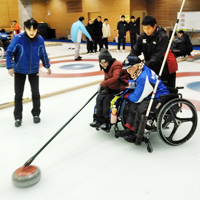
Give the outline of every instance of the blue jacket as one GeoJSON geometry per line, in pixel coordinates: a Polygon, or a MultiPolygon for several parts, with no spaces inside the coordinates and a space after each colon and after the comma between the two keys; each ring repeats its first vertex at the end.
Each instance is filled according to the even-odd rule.
{"type": "Polygon", "coordinates": [[[84,25],[79,19],[78,21],[72,24],[71,31],[71,38],[73,42],[81,42],[82,34],[82,32],[85,34],[88,39],[91,39],[91,37],[84,25]]]}
{"type": "Polygon", "coordinates": [[[29,74],[38,73],[39,69],[40,60],[42,60],[43,65],[45,68],[49,68],[50,66],[48,57],[45,49],[44,40],[42,36],[38,35],[32,40],[26,36],[24,31],[24,33],[18,34],[14,37],[7,49],[6,54],[6,59],[7,69],[15,68],[14,69],[14,71],[18,73],[25,74],[29,74]]]}
{"type": "MultiPolygon", "coordinates": [[[[130,102],[139,103],[145,99],[150,99],[151,96],[158,77],[155,72],[146,66],[144,65],[141,73],[136,80],[137,81],[131,80],[128,81],[131,82],[135,82],[135,89],[129,93],[128,99],[130,102]]],[[[156,93],[154,98],[158,100],[160,100],[160,95],[165,95],[170,93],[166,86],[163,84],[161,80],[160,79],[156,93]]]]}
{"type": "Polygon", "coordinates": [[[8,40],[8,35],[9,34],[5,33],[0,32],[0,40],[8,40]]]}

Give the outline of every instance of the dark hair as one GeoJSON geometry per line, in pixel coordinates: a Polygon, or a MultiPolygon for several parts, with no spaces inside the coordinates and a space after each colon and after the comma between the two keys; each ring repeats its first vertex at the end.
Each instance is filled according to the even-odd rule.
{"type": "Polygon", "coordinates": [[[155,24],[157,24],[156,19],[152,16],[145,16],[145,17],[142,22],[142,25],[149,25],[153,27],[154,27],[155,24]]]}
{"type": "Polygon", "coordinates": [[[125,15],[121,15],[121,18],[125,18],[125,15]]]}
{"type": "Polygon", "coordinates": [[[108,21],[107,17],[106,19],[105,17],[104,21],[108,21]]]}
{"type": "Polygon", "coordinates": [[[85,19],[82,15],[80,18],[79,16],[79,20],[82,21],[85,19]]]}
{"type": "Polygon", "coordinates": [[[131,16],[131,19],[135,19],[135,16],[131,16]]]}
{"type": "Polygon", "coordinates": [[[6,32],[5,29],[1,29],[0,32],[5,33],[6,32]]]}
{"type": "Polygon", "coordinates": [[[101,18],[101,16],[99,16],[96,18],[101,18]]]}
{"type": "Polygon", "coordinates": [[[184,34],[184,31],[183,30],[179,30],[178,33],[183,34],[184,34]]]}
{"type": "Polygon", "coordinates": [[[33,29],[38,29],[38,23],[35,19],[31,18],[32,19],[28,19],[28,20],[24,22],[24,26],[29,29],[30,29],[32,25],[33,27],[33,29]]]}
{"type": "Polygon", "coordinates": [[[18,23],[16,22],[18,21],[14,20],[11,22],[15,22],[18,23]]]}

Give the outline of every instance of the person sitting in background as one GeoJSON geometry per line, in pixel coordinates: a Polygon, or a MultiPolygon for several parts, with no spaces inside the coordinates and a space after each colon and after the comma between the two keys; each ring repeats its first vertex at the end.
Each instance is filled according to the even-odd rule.
{"type": "MultiPolygon", "coordinates": [[[[94,121],[89,125],[92,127],[99,128],[103,130],[108,131],[110,130],[110,115],[109,117],[110,111],[110,103],[116,93],[119,93],[119,91],[125,89],[125,86],[121,84],[118,80],[122,72],[123,72],[122,67],[123,67],[122,63],[113,58],[112,57],[108,50],[104,48],[102,48],[99,55],[99,59],[100,67],[104,72],[104,80],[101,82],[100,87],[99,93],[96,99],[96,117],[94,117],[94,121]]],[[[125,76],[129,76],[127,72],[125,76]]]]}
{"type": "Polygon", "coordinates": [[[185,31],[182,30],[178,31],[177,35],[173,41],[172,44],[171,49],[175,56],[176,57],[190,55],[193,50],[193,47],[189,37],[188,34],[184,33],[184,32],[185,31]]]}
{"type": "MultiPolygon", "coordinates": [[[[134,136],[137,132],[139,124],[141,119],[141,115],[145,113],[148,107],[153,90],[157,80],[158,80],[158,77],[154,71],[149,68],[142,62],[141,61],[139,57],[135,56],[128,56],[123,63],[123,69],[126,69],[128,73],[129,73],[131,78],[128,82],[129,84],[127,85],[134,85],[134,89],[130,89],[130,91],[123,97],[127,98],[128,103],[125,106],[124,112],[126,112],[122,114],[127,117],[124,119],[125,129],[121,131],[116,132],[116,136],[121,137],[130,136],[128,135],[134,136]]],[[[166,86],[163,84],[161,80],[160,79],[158,86],[152,108],[156,105],[160,99],[160,95],[165,95],[170,93],[166,86]]],[[[126,85],[127,80],[124,84],[126,85]]]]}
{"type": "Polygon", "coordinates": [[[7,33],[6,34],[5,29],[1,29],[0,32],[0,46],[2,46],[4,48],[5,52],[7,48],[10,43],[9,37],[7,33]]]}

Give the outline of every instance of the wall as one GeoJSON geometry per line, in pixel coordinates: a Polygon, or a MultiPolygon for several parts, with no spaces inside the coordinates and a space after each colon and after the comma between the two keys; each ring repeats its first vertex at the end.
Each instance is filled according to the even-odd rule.
{"type": "Polygon", "coordinates": [[[5,28],[7,30],[11,30],[10,26],[11,24],[11,22],[9,21],[16,20],[19,22],[19,13],[18,4],[18,0],[0,0],[0,11],[1,9],[0,16],[0,29],[5,28]]]}
{"type": "Polygon", "coordinates": [[[80,16],[84,16],[85,18],[84,24],[87,25],[88,17],[88,13],[91,12],[99,12],[99,13],[102,17],[102,19],[107,18],[109,19],[109,23],[111,27],[111,34],[112,36],[108,39],[111,41],[113,40],[116,34],[116,29],[117,23],[120,19],[120,15],[124,14],[125,15],[129,15],[130,11],[130,0],[120,1],[122,0],[95,0],[94,2],[90,0],[82,0],[82,12],[74,13],[67,13],[66,4],[66,0],[51,0],[47,3],[42,3],[38,0],[34,0],[32,3],[32,15],[36,20],[41,21],[47,22],[50,26],[52,28],[56,29],[56,36],[57,38],[62,37],[66,37],[70,32],[71,25],[76,21],[77,21],[80,16]],[[47,15],[48,11],[50,11],[50,15],[48,17],[47,15]]]}

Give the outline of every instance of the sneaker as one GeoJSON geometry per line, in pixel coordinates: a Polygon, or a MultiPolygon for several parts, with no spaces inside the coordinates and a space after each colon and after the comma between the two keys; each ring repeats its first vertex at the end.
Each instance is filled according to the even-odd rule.
{"type": "Polygon", "coordinates": [[[78,57],[73,60],[77,61],[81,60],[83,59],[78,57]]]}
{"type": "Polygon", "coordinates": [[[133,135],[126,136],[123,138],[124,140],[131,143],[135,143],[136,137],[136,135],[135,134],[131,134],[133,135]]]}
{"type": "Polygon", "coordinates": [[[120,50],[118,50],[115,52],[120,52],[120,50]]]}
{"type": "Polygon", "coordinates": [[[101,123],[95,120],[96,121],[94,121],[91,123],[90,124],[91,127],[98,128],[101,126],[101,123]]]}
{"type": "Polygon", "coordinates": [[[22,120],[21,119],[17,119],[15,122],[15,127],[20,127],[22,123],[22,120]]]}
{"type": "Polygon", "coordinates": [[[33,121],[35,124],[40,123],[41,120],[39,116],[34,116],[33,119],[33,121]]]}
{"type": "Polygon", "coordinates": [[[125,50],[122,50],[122,52],[125,52],[125,50]]]}
{"type": "Polygon", "coordinates": [[[115,136],[116,138],[121,137],[129,136],[133,134],[133,130],[132,132],[130,129],[123,129],[125,130],[115,132],[115,136]]]}
{"type": "Polygon", "coordinates": [[[82,59],[81,55],[80,57],[79,55],[78,58],[82,59]]]}
{"type": "Polygon", "coordinates": [[[99,128],[102,130],[107,131],[105,132],[110,132],[110,127],[108,123],[103,123],[99,128]]]}

